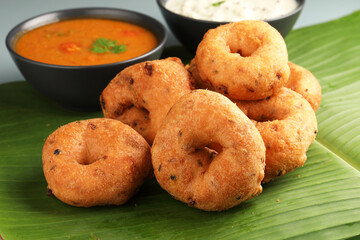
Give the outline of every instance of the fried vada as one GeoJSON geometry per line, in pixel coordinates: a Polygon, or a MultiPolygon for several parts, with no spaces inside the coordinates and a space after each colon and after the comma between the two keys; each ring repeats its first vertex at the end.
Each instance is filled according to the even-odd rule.
{"type": "Polygon", "coordinates": [[[221,94],[206,90],[194,90],[193,92],[185,95],[176,102],[167,115],[157,133],[151,150],[152,160],[155,176],[160,185],[164,189],[176,199],[188,204],[188,206],[208,211],[221,211],[235,206],[262,193],[261,182],[264,176],[265,146],[260,134],[254,125],[233,102],[221,94]]]}
{"type": "Polygon", "coordinates": [[[183,95],[190,92],[193,88],[193,80],[191,76],[184,66],[179,58],[172,57],[160,60],[147,61],[133,65],[124,69],[113,79],[103,91],[100,97],[100,101],[104,117],[119,120],[133,128],[143,136],[148,142],[151,145],[158,129],[163,119],[173,104],[183,95]]]}
{"type": "Polygon", "coordinates": [[[277,90],[282,87],[287,83],[290,72],[288,64],[288,56],[286,46],[284,40],[279,32],[267,23],[262,21],[241,21],[238,22],[226,24],[210,30],[205,34],[196,51],[195,62],[200,78],[209,85],[212,85],[214,90],[223,94],[231,99],[238,100],[256,100],[263,99],[271,95],[277,90]]]}
{"type": "Polygon", "coordinates": [[[288,81],[286,87],[302,95],[310,104],[315,112],[316,112],[320,105],[321,99],[321,87],[318,81],[314,75],[308,70],[303,67],[289,61],[290,72],[290,76],[288,81]]]}
{"type": "Polygon", "coordinates": [[[121,205],[128,201],[137,191],[147,177],[152,176],[152,169],[150,155],[150,147],[144,138],[133,129],[117,120],[101,118],[71,122],[59,128],[48,137],[44,145],[42,153],[43,169],[46,180],[48,184],[48,191],[63,202],[73,206],[84,207],[88,207],[100,205],[121,205]]]}
{"type": "Polygon", "coordinates": [[[252,101],[240,101],[236,102],[237,106],[252,120],[262,136],[266,149],[266,159],[265,176],[262,183],[268,182],[303,165],[307,158],[306,153],[309,147],[314,140],[317,134],[317,122],[315,114],[310,104],[299,94],[287,88],[283,87],[273,95],[264,100],[252,101]]]}

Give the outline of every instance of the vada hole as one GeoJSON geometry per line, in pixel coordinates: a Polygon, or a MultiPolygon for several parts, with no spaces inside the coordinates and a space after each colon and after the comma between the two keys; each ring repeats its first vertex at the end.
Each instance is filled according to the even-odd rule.
{"type": "Polygon", "coordinates": [[[126,110],[131,109],[134,105],[134,104],[130,102],[126,102],[126,103],[119,104],[119,105],[114,112],[114,115],[117,116],[121,116],[126,110]]]}
{"type": "Polygon", "coordinates": [[[213,143],[208,144],[205,146],[197,148],[195,148],[195,152],[199,152],[200,151],[206,153],[206,157],[208,162],[210,162],[218,155],[223,151],[223,147],[218,143],[211,142],[213,143]]]}
{"type": "Polygon", "coordinates": [[[92,149],[90,153],[89,150],[87,151],[85,156],[84,157],[77,160],[78,163],[82,165],[89,165],[96,162],[100,160],[104,160],[108,159],[108,156],[106,155],[101,155],[99,156],[98,152],[96,155],[91,152],[97,152],[92,149]]]}
{"type": "Polygon", "coordinates": [[[231,49],[230,47],[230,52],[234,54],[238,54],[242,57],[247,57],[251,56],[256,49],[254,51],[250,51],[246,49],[231,49]]]}
{"type": "Polygon", "coordinates": [[[223,147],[218,143],[212,142],[209,144],[207,144],[205,148],[209,153],[212,157],[213,158],[219,154],[223,151],[223,147]]]}
{"type": "Polygon", "coordinates": [[[251,110],[253,111],[248,111],[247,116],[249,118],[258,122],[266,122],[271,121],[282,120],[286,119],[289,115],[290,113],[288,109],[283,109],[273,110],[267,109],[267,112],[266,110],[261,113],[260,112],[253,109],[251,110]]]}
{"type": "Polygon", "coordinates": [[[189,153],[190,154],[200,154],[204,156],[211,161],[213,159],[223,151],[223,146],[218,143],[214,142],[210,142],[212,143],[201,145],[187,144],[184,145],[183,149],[189,153]]]}
{"type": "Polygon", "coordinates": [[[132,107],[125,110],[122,115],[116,118],[117,119],[130,126],[139,132],[139,131],[143,131],[149,123],[150,120],[149,115],[149,111],[146,109],[142,107],[138,107],[134,105],[132,107]]]}
{"type": "Polygon", "coordinates": [[[242,57],[247,57],[251,55],[251,53],[243,51],[242,49],[237,49],[239,48],[232,49],[230,46],[230,53],[237,54],[238,54],[242,57]]]}
{"type": "Polygon", "coordinates": [[[196,159],[196,163],[195,164],[199,167],[198,170],[201,175],[205,174],[213,160],[223,151],[223,149],[221,145],[217,143],[211,143],[205,146],[200,146],[196,147],[192,153],[196,159]]]}
{"type": "Polygon", "coordinates": [[[103,158],[103,157],[98,158],[98,157],[91,156],[91,154],[85,154],[87,155],[82,158],[75,160],[81,165],[89,165],[103,158]]]}
{"type": "Polygon", "coordinates": [[[258,122],[264,122],[276,120],[272,117],[267,115],[261,114],[263,115],[258,116],[260,117],[252,120],[256,120],[258,122]]]}
{"type": "Polygon", "coordinates": [[[209,157],[210,160],[214,159],[219,153],[216,151],[212,149],[205,147],[204,146],[204,150],[208,153],[209,157]]]}
{"type": "Polygon", "coordinates": [[[239,39],[239,41],[228,42],[229,50],[230,48],[230,53],[237,54],[238,54],[242,57],[250,57],[260,46],[259,42],[254,40],[250,38],[249,39],[243,38],[244,39],[239,39]]]}

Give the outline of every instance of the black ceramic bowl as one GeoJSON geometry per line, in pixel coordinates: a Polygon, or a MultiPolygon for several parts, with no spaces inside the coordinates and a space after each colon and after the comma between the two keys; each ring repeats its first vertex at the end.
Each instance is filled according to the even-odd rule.
{"type": "Polygon", "coordinates": [[[99,98],[102,91],[116,74],[126,67],[147,60],[151,60],[160,58],[167,39],[167,33],[165,28],[160,22],[148,16],[135,12],[126,10],[110,8],[80,8],[76,9],[71,9],[61,10],[43,14],[24,21],[13,28],[8,34],[6,38],[6,45],[10,54],[20,71],[28,82],[36,89],[49,98],[54,100],[64,106],[71,109],[88,111],[100,109],[99,98]],[[157,46],[152,50],[138,57],[128,60],[109,64],[86,66],[66,66],[47,64],[34,61],[23,57],[16,53],[14,47],[17,40],[21,35],[30,30],[47,24],[61,20],[79,18],[102,18],[118,20],[129,22],[144,27],[154,33],[158,41],[157,46]]]}
{"type": "MultiPolygon", "coordinates": [[[[163,16],[172,32],[183,45],[186,48],[194,54],[198,45],[202,39],[204,34],[210,29],[215,28],[219,25],[229,23],[227,22],[218,22],[202,20],[187,17],[173,12],[165,8],[165,4],[167,0],[156,0],[163,16]]],[[[293,11],[288,14],[278,18],[269,20],[264,20],[267,22],[279,31],[284,38],[290,31],[294,25],[302,10],[306,0],[297,0],[299,6],[293,11]]]]}

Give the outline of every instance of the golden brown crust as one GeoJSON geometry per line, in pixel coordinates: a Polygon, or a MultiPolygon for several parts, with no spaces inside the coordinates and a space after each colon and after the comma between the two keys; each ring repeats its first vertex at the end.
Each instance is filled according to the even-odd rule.
{"type": "Polygon", "coordinates": [[[214,87],[212,86],[211,82],[207,81],[204,81],[200,76],[196,65],[196,61],[194,57],[190,62],[190,63],[185,66],[186,68],[190,73],[193,78],[195,87],[195,89],[205,89],[215,91],[214,87]]]}
{"type": "Polygon", "coordinates": [[[174,197],[190,206],[209,211],[221,211],[237,205],[260,194],[262,190],[261,184],[264,174],[264,167],[265,149],[264,144],[258,131],[248,118],[228,99],[220,94],[206,90],[197,90],[185,95],[173,106],[164,120],[155,138],[152,148],[152,162],[156,178],[160,185],[174,197]]]}
{"type": "Polygon", "coordinates": [[[128,199],[134,195],[145,179],[151,172],[150,147],[144,138],[128,126],[118,121],[110,119],[92,119],[69,123],[59,128],[48,137],[44,145],[42,155],[44,174],[48,184],[48,189],[60,200],[70,205],[76,206],[87,207],[99,205],[119,205],[125,203],[128,199]]]}
{"type": "Polygon", "coordinates": [[[193,88],[193,81],[191,76],[185,68],[180,59],[174,57],[161,60],[148,61],[136,64],[129,67],[120,72],[108,85],[101,94],[100,100],[103,112],[105,117],[119,120],[134,128],[138,132],[151,144],[162,121],[168,111],[178,98],[185,94],[190,92],[193,88]]]}
{"type": "Polygon", "coordinates": [[[306,153],[309,147],[315,138],[317,133],[317,122],[315,114],[309,103],[299,94],[287,88],[283,87],[272,96],[264,100],[254,101],[240,101],[236,102],[240,109],[254,122],[262,137],[266,147],[266,161],[265,176],[263,182],[264,183],[293,170],[298,167],[303,165],[306,160],[306,153]]]}
{"type": "Polygon", "coordinates": [[[285,85],[289,77],[288,55],[285,43],[279,32],[278,32],[267,23],[260,21],[241,21],[220,26],[207,32],[198,46],[195,59],[197,68],[199,75],[203,81],[211,83],[215,90],[227,96],[232,99],[241,100],[252,100],[263,99],[273,94],[276,90],[285,85]]]}
{"type": "Polygon", "coordinates": [[[302,95],[310,104],[315,112],[316,112],[320,105],[321,99],[321,87],[318,81],[312,73],[306,69],[302,67],[291,62],[288,63],[290,70],[290,76],[286,87],[302,95]]]}

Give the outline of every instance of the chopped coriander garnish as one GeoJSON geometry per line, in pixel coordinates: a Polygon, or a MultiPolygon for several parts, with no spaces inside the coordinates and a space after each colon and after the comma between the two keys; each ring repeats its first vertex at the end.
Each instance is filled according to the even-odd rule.
{"type": "Polygon", "coordinates": [[[95,53],[103,53],[110,52],[116,54],[126,51],[126,46],[121,44],[117,45],[117,41],[115,40],[113,41],[109,39],[103,38],[99,38],[95,40],[92,46],[93,47],[89,50],[95,53]]]}
{"type": "Polygon", "coordinates": [[[211,4],[211,5],[215,7],[219,6],[225,2],[225,0],[222,1],[221,1],[211,4]]]}
{"type": "Polygon", "coordinates": [[[117,45],[113,47],[112,47],[110,51],[113,53],[117,54],[122,52],[126,51],[126,46],[124,45],[117,45]]]}

